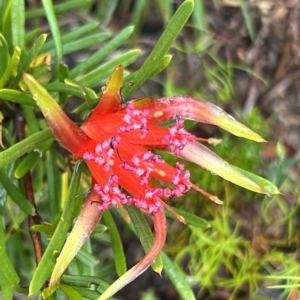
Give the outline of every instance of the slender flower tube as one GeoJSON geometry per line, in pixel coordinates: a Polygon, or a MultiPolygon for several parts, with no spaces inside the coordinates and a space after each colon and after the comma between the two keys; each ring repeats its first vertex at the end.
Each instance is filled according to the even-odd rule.
{"type": "Polygon", "coordinates": [[[100,195],[96,191],[91,191],[87,196],[80,213],[69,236],[68,237],[65,245],[72,245],[69,247],[64,246],[58,258],[50,280],[50,286],[55,284],[57,280],[69,265],[80,249],[89,237],[97,224],[103,212],[103,211],[97,209],[96,210],[92,203],[97,203],[101,201],[100,195]]]}
{"type": "Polygon", "coordinates": [[[77,158],[85,160],[92,177],[91,192],[87,197],[73,229],[58,259],[50,280],[50,285],[56,284],[66,268],[97,224],[102,212],[113,206],[120,207],[128,221],[130,219],[123,205],[133,205],[152,217],[155,231],[155,240],[151,249],[139,263],[119,278],[99,299],[107,299],[146,270],[162,249],[166,238],[166,223],[163,207],[172,212],[181,222],[185,223],[184,218],[175,212],[167,203],[169,199],[181,196],[188,192],[191,188],[201,193],[216,203],[222,203],[217,197],[201,189],[190,181],[190,174],[180,162],[173,166],[164,161],[154,150],[164,151],[195,163],[213,173],[254,192],[273,194],[279,193],[276,187],[266,180],[252,174],[240,170],[230,165],[198,141],[211,142],[211,140],[197,137],[184,129],[184,119],[189,119],[218,126],[236,135],[259,142],[264,141],[261,137],[216,106],[212,104],[186,96],[165,97],[154,101],[150,98],[144,98],[122,103],[121,89],[123,82],[123,67],[118,65],[109,80],[99,103],[85,122],[79,127],[70,120],[43,87],[30,75],[24,73],[24,81],[43,113],[57,140],[77,158]],[[159,123],[174,120],[174,124],[169,128],[160,126],[159,123]]]}

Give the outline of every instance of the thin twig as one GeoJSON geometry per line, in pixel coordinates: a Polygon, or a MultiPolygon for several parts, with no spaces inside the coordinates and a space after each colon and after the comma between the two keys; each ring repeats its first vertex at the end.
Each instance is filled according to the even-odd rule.
{"type": "MultiPolygon", "coordinates": [[[[33,187],[32,182],[32,178],[30,172],[27,172],[24,177],[24,184],[26,196],[29,202],[34,206],[35,210],[34,214],[28,216],[28,223],[29,231],[33,244],[35,255],[36,263],[38,264],[42,258],[43,252],[41,237],[40,233],[32,230],[32,226],[41,223],[41,219],[37,211],[36,203],[35,203],[33,187]]],[[[17,141],[21,141],[25,138],[24,127],[24,119],[22,115],[18,113],[16,119],[16,129],[17,141]]],[[[21,159],[24,159],[24,155],[21,159]]]]}

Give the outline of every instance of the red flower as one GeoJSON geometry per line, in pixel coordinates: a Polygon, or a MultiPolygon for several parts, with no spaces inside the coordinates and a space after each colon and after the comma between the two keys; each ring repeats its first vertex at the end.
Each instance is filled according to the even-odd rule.
{"type": "Polygon", "coordinates": [[[191,188],[196,190],[218,203],[222,203],[218,198],[202,190],[190,181],[190,173],[184,169],[184,165],[177,163],[174,167],[163,160],[154,150],[166,151],[193,162],[228,180],[253,191],[263,193],[278,193],[277,189],[264,179],[263,186],[224,161],[197,141],[201,140],[209,143],[216,143],[216,140],[198,138],[185,130],[183,119],[190,119],[219,126],[236,135],[262,142],[262,138],[227,114],[215,105],[188,97],[179,96],[162,98],[155,101],[149,98],[145,98],[122,103],[122,97],[120,93],[123,82],[123,68],[119,65],[112,75],[105,89],[98,105],[80,128],[67,118],[58,105],[38,83],[29,75],[24,75],[24,80],[44,114],[57,140],[77,158],[84,159],[92,175],[92,184],[91,189],[75,225],[59,257],[51,278],[50,284],[55,284],[61,275],[95,227],[102,211],[108,209],[111,205],[118,206],[130,220],[122,205],[133,205],[152,216],[156,233],[154,245],[142,261],[118,279],[99,299],[106,299],[134,279],[146,269],[160,252],[165,242],[166,234],[166,223],[163,208],[170,210],[180,221],[185,222],[184,218],[178,214],[166,203],[168,199],[181,196],[191,188]],[[168,128],[157,125],[174,119],[174,124],[168,128]],[[99,209],[94,209],[97,204],[99,209]]]}

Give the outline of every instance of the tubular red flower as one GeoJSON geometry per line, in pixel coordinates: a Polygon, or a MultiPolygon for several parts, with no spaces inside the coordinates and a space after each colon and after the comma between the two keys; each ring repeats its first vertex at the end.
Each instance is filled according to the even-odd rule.
{"type": "Polygon", "coordinates": [[[118,279],[100,298],[105,299],[133,280],[147,268],[162,249],[166,236],[165,218],[163,208],[167,209],[177,217],[181,222],[185,222],[184,218],[175,212],[166,202],[171,198],[180,196],[188,192],[191,187],[218,204],[222,203],[217,197],[212,195],[193,184],[190,180],[190,173],[184,169],[184,165],[179,163],[173,166],[164,161],[154,150],[162,150],[195,163],[208,170],[232,182],[250,190],[261,193],[279,193],[278,189],[262,178],[264,188],[244,172],[228,164],[210,150],[196,141],[205,141],[205,139],[198,138],[184,129],[184,119],[190,119],[205,123],[216,125],[234,134],[260,142],[264,141],[261,137],[216,106],[212,104],[186,96],[165,97],[154,101],[150,98],[134,100],[122,105],[120,90],[122,86],[123,71],[122,67],[118,66],[103,90],[103,94],[99,103],[89,117],[80,128],[67,118],[56,102],[50,96],[30,75],[25,75],[24,80],[44,114],[55,136],[75,157],[84,159],[92,175],[91,193],[87,198],[76,224],[62,252],[63,260],[59,259],[50,282],[55,283],[66,268],[66,264],[62,262],[65,258],[70,263],[67,253],[75,244],[76,250],[72,251],[72,259],[79,250],[73,231],[77,234],[81,230],[90,232],[95,225],[102,212],[112,206],[120,207],[128,221],[130,219],[122,205],[133,205],[145,212],[152,215],[156,234],[154,245],[141,262],[118,279]],[[174,120],[174,124],[170,128],[161,126],[158,123],[174,120]],[[89,205],[96,202],[98,208],[95,212],[89,205]]]}

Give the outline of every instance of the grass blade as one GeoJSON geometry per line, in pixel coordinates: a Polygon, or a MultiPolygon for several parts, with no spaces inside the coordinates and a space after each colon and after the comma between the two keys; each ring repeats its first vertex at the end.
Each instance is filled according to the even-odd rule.
{"type": "MultiPolygon", "coordinates": [[[[75,0],[72,0],[68,1],[64,1],[63,3],[59,3],[57,4],[53,7],[54,9],[55,14],[63,13],[71,10],[84,7],[86,5],[90,5],[90,1],[84,0],[79,0],[73,1],[75,0]]],[[[27,11],[25,15],[26,17],[26,19],[34,19],[36,18],[45,16],[45,10],[41,8],[42,9],[38,9],[27,11]]]]}
{"type": "Polygon", "coordinates": [[[12,42],[14,46],[17,46],[24,50],[25,46],[25,1],[23,0],[14,0],[13,2],[12,0],[11,13],[11,21],[12,29],[11,27],[12,35],[12,42]]]}
{"type": "MultiPolygon", "coordinates": [[[[85,50],[102,42],[111,36],[110,35],[109,33],[103,32],[105,33],[98,33],[87,36],[77,40],[75,38],[75,41],[63,44],[63,55],[68,54],[76,52],[80,50],[85,50]]],[[[50,51],[49,53],[50,55],[54,55],[54,51],[50,51]]]]}
{"type": "Polygon", "coordinates": [[[250,14],[249,7],[245,0],[239,0],[241,9],[245,22],[247,28],[252,41],[253,43],[255,40],[256,35],[255,26],[253,20],[250,14]]]}
{"type": "Polygon", "coordinates": [[[6,41],[3,35],[0,32],[0,62],[1,60],[0,69],[0,78],[2,78],[3,74],[4,74],[6,69],[9,62],[10,57],[9,55],[8,46],[6,41]]]}
{"type": "MultiPolygon", "coordinates": [[[[144,216],[141,211],[136,208],[132,206],[127,206],[126,208],[130,216],[130,218],[133,224],[137,234],[146,253],[150,250],[154,242],[154,238],[151,230],[144,216]]],[[[163,264],[162,259],[160,254],[151,265],[151,268],[155,271],[161,272],[163,268],[163,264]]]]}
{"type": "Polygon", "coordinates": [[[153,73],[158,63],[162,60],[169,50],[178,35],[187,21],[191,14],[193,10],[194,5],[192,0],[185,0],[181,5],[176,12],[170,21],[165,30],[158,41],[155,47],[142,66],[139,70],[135,72],[132,81],[135,84],[127,85],[124,87],[123,91],[125,98],[131,94],[143,84],[153,73]]]}
{"type": "Polygon", "coordinates": [[[40,51],[41,48],[45,42],[47,35],[45,34],[43,34],[39,36],[35,43],[30,50],[26,56],[24,60],[19,66],[17,75],[14,79],[10,84],[10,87],[14,88],[18,85],[20,80],[21,80],[23,73],[27,71],[30,66],[32,62],[37,56],[40,51]]]}
{"type": "Polygon", "coordinates": [[[126,262],[125,257],[124,251],[121,239],[117,228],[113,218],[110,212],[109,211],[105,211],[103,215],[105,221],[108,228],[109,236],[110,234],[111,243],[114,255],[114,261],[116,269],[118,276],[120,276],[124,274],[127,270],[126,262]]]}
{"type": "MultiPolygon", "coordinates": [[[[80,38],[84,36],[86,36],[92,31],[96,29],[99,25],[99,24],[95,22],[91,22],[72,30],[72,31],[61,36],[62,44],[64,45],[80,38]]],[[[53,40],[48,40],[44,45],[41,51],[43,53],[48,52],[55,48],[55,41],[53,40]]]]}
{"type": "Polygon", "coordinates": [[[56,14],[55,14],[53,5],[52,0],[42,0],[43,5],[50,27],[53,38],[55,43],[56,57],[55,76],[58,76],[57,72],[59,72],[59,65],[62,60],[63,54],[63,50],[60,32],[58,22],[57,24],[56,14]]]}
{"type": "MultiPolygon", "coordinates": [[[[183,216],[188,225],[197,226],[195,227],[202,228],[206,228],[210,227],[209,223],[204,219],[197,216],[193,214],[177,208],[173,208],[179,215],[183,216]]],[[[166,215],[171,218],[174,219],[178,218],[175,215],[168,211],[165,211],[166,215]]]]}
{"type": "Polygon", "coordinates": [[[32,215],[34,213],[35,209],[33,206],[21,192],[11,181],[11,180],[6,174],[3,169],[0,169],[0,182],[5,190],[6,190],[8,194],[11,198],[20,208],[22,210],[28,215],[32,215]]]}
{"type": "Polygon", "coordinates": [[[9,63],[3,75],[0,80],[0,88],[4,87],[8,81],[11,77],[11,76],[16,77],[17,75],[17,70],[19,65],[21,52],[21,50],[18,46],[16,47],[15,48],[13,54],[9,61],[9,63]]]}
{"type": "Polygon", "coordinates": [[[5,242],[6,240],[4,228],[3,226],[4,222],[3,217],[1,217],[0,220],[0,273],[1,277],[0,282],[1,288],[3,292],[3,287],[2,283],[7,286],[7,284],[11,287],[15,286],[19,283],[20,279],[18,275],[12,265],[6,253],[6,249],[5,242]]]}
{"type": "Polygon", "coordinates": [[[10,89],[0,89],[0,98],[3,100],[10,101],[16,103],[22,104],[23,105],[27,105],[33,107],[37,107],[36,103],[35,102],[32,98],[32,96],[16,90],[10,89]]]}
{"type": "Polygon", "coordinates": [[[167,255],[163,252],[161,254],[163,260],[164,266],[164,270],[169,279],[170,279],[183,300],[196,300],[195,296],[191,288],[188,284],[184,275],[178,266],[175,265],[167,255]]]}
{"type": "MultiPolygon", "coordinates": [[[[85,99],[87,96],[91,99],[98,99],[98,97],[96,93],[91,89],[84,86],[84,90],[77,86],[72,85],[72,86],[68,83],[69,78],[64,81],[68,84],[61,83],[56,83],[58,82],[46,84],[44,86],[48,92],[55,92],[66,93],[70,95],[85,99]]],[[[0,96],[1,94],[1,89],[0,91],[0,96]]]]}
{"type": "Polygon", "coordinates": [[[12,146],[6,150],[1,152],[0,153],[0,169],[13,162],[20,157],[25,154],[32,151],[36,148],[43,142],[53,137],[52,133],[50,129],[46,129],[42,131],[37,133],[30,136],[24,140],[12,146]]]}

